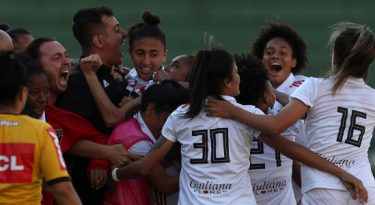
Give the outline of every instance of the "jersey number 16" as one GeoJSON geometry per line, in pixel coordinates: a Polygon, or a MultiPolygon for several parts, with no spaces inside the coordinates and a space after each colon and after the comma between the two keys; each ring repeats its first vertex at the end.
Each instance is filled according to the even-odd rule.
{"type": "MultiPolygon", "coordinates": [[[[365,113],[354,110],[352,110],[352,113],[350,119],[350,123],[347,136],[345,143],[353,145],[359,147],[361,146],[362,139],[365,132],[365,126],[360,125],[355,122],[358,117],[366,119],[367,114],[365,113]],[[359,133],[357,140],[353,138],[354,132],[356,129],[359,133]]],[[[348,108],[340,107],[338,107],[337,112],[342,113],[341,123],[337,137],[337,142],[342,142],[344,134],[344,131],[346,127],[346,123],[348,115],[348,108]]]]}

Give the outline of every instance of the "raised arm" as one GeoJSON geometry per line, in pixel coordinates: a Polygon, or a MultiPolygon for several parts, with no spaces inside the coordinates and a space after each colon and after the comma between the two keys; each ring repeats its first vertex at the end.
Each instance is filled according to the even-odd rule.
{"type": "Polygon", "coordinates": [[[271,115],[259,115],[248,112],[232,104],[222,100],[218,100],[210,98],[206,106],[205,111],[208,116],[212,116],[224,118],[228,118],[236,120],[261,131],[268,134],[273,135],[279,134],[284,131],[298,121],[308,111],[309,107],[297,99],[292,99],[285,107],[280,110],[280,112],[273,116],[271,115]]]}
{"type": "Polygon", "coordinates": [[[86,79],[92,95],[95,103],[107,127],[113,127],[115,126],[124,120],[126,114],[130,111],[135,107],[141,104],[141,100],[140,97],[131,100],[125,104],[120,107],[115,106],[110,100],[106,94],[97,77],[96,72],[102,64],[99,54],[93,54],[82,59],[81,58],[80,65],[81,69],[86,79]]]}
{"type": "Polygon", "coordinates": [[[272,147],[276,149],[291,159],[296,160],[303,163],[307,165],[336,176],[342,181],[345,186],[350,192],[355,200],[358,196],[361,202],[367,202],[368,198],[367,191],[361,181],[349,173],[342,169],[336,166],[329,162],[310,150],[303,146],[293,142],[279,135],[270,136],[262,134],[259,137],[260,140],[272,147]]]}

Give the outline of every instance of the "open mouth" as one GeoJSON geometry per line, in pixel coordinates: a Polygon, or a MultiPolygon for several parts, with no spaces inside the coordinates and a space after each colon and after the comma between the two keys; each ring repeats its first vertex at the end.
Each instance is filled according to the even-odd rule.
{"type": "Polygon", "coordinates": [[[66,82],[68,80],[69,72],[68,70],[65,70],[61,72],[59,76],[60,77],[60,81],[62,82],[66,82]]]}
{"type": "Polygon", "coordinates": [[[282,65],[277,63],[272,63],[271,66],[271,71],[273,71],[278,72],[282,70],[282,65]]]}

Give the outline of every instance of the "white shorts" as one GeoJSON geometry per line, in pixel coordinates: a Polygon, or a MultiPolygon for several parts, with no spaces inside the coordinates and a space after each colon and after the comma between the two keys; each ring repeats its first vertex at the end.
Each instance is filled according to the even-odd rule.
{"type": "Polygon", "coordinates": [[[297,205],[301,205],[302,195],[301,189],[292,179],[292,185],[294,193],[295,198],[297,205]]]}
{"type": "MultiPolygon", "coordinates": [[[[349,191],[338,190],[334,189],[317,188],[311,190],[307,192],[302,195],[302,200],[301,205],[317,205],[315,204],[324,205],[361,205],[361,204],[358,198],[357,199],[353,199],[349,191]]],[[[367,187],[368,195],[368,201],[369,202],[364,205],[375,205],[375,187],[367,187]]]]}

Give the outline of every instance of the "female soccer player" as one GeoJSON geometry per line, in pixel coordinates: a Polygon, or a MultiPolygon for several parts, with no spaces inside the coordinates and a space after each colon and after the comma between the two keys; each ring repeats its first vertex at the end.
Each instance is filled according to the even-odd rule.
{"type": "Polygon", "coordinates": [[[301,161],[309,165],[336,175],[350,186],[354,186],[356,190],[366,197],[366,191],[359,180],[305,148],[279,136],[272,137],[262,134],[258,131],[241,123],[231,120],[207,116],[203,109],[208,96],[212,96],[230,101],[234,105],[245,109],[252,113],[263,114],[260,110],[252,106],[244,106],[237,103],[233,97],[239,94],[239,87],[240,81],[236,65],[231,55],[223,50],[200,51],[195,58],[190,79],[190,103],[179,107],[169,117],[163,128],[162,133],[152,150],[141,160],[134,162],[129,166],[120,168],[112,174],[121,180],[127,177],[137,176],[138,174],[147,175],[158,164],[160,160],[177,141],[181,144],[182,166],[180,174],[180,187],[179,204],[239,204],[256,204],[252,191],[250,179],[248,173],[251,142],[254,136],[278,149],[288,156],[301,161]]]}
{"type": "MultiPolygon", "coordinates": [[[[333,48],[332,59],[332,68],[331,75],[327,78],[311,78],[292,94],[290,103],[286,106],[275,116],[261,116],[242,111],[227,103],[212,100],[206,110],[210,115],[231,117],[265,132],[275,134],[282,132],[302,117],[307,113],[305,121],[306,127],[306,137],[305,142],[306,146],[334,165],[343,169],[362,180],[369,193],[369,204],[375,204],[375,181],[371,171],[367,153],[369,148],[375,123],[375,91],[365,84],[370,65],[375,57],[375,40],[372,32],[367,26],[351,23],[339,23],[334,27],[330,42],[333,48]],[[224,106],[214,106],[220,104],[224,106]]],[[[359,204],[360,201],[349,197],[349,193],[344,186],[336,177],[304,165],[301,170],[303,195],[302,204],[315,204],[319,198],[319,204],[359,204]]]]}
{"type": "MultiPolygon", "coordinates": [[[[136,24],[130,28],[128,33],[129,45],[129,51],[131,59],[135,67],[124,77],[127,85],[126,88],[133,97],[141,95],[147,87],[155,83],[156,79],[156,75],[161,76],[162,74],[167,75],[167,73],[163,69],[163,64],[165,61],[167,56],[166,39],[165,35],[158,25],[160,22],[160,18],[146,11],[143,15],[143,22],[136,24]]],[[[165,76],[165,78],[170,78],[169,76],[165,76]]]]}
{"type": "MultiPolygon", "coordinates": [[[[297,74],[306,67],[308,61],[307,54],[307,46],[301,35],[296,30],[286,23],[275,21],[277,22],[268,22],[259,29],[257,36],[252,45],[251,53],[262,61],[268,73],[268,78],[277,93],[281,92],[289,95],[301,85],[305,81],[307,77],[297,74]]],[[[269,146],[258,140],[253,150],[252,161],[250,168],[252,179],[259,179],[252,181],[253,185],[257,185],[255,195],[258,205],[276,204],[283,205],[294,205],[301,200],[300,187],[292,186],[292,167],[298,183],[300,182],[299,173],[299,163],[294,162],[269,146]],[[264,184],[277,184],[277,189],[272,186],[261,186],[264,184]]],[[[284,138],[301,143],[304,137],[304,124],[302,119],[281,134],[284,138]]],[[[275,114],[284,106],[279,102],[281,98],[277,95],[277,101],[266,113],[271,114],[275,114]]],[[[247,93],[241,92],[242,95],[250,95],[254,92],[260,92],[260,90],[251,90],[247,87],[247,93]]],[[[252,82],[246,79],[242,81],[241,88],[252,82]]],[[[250,65],[243,66],[249,66],[249,70],[257,68],[250,65]]],[[[259,77],[254,73],[256,75],[249,75],[249,77],[259,77]]],[[[249,104],[244,102],[239,102],[242,104],[249,104]]]]}

